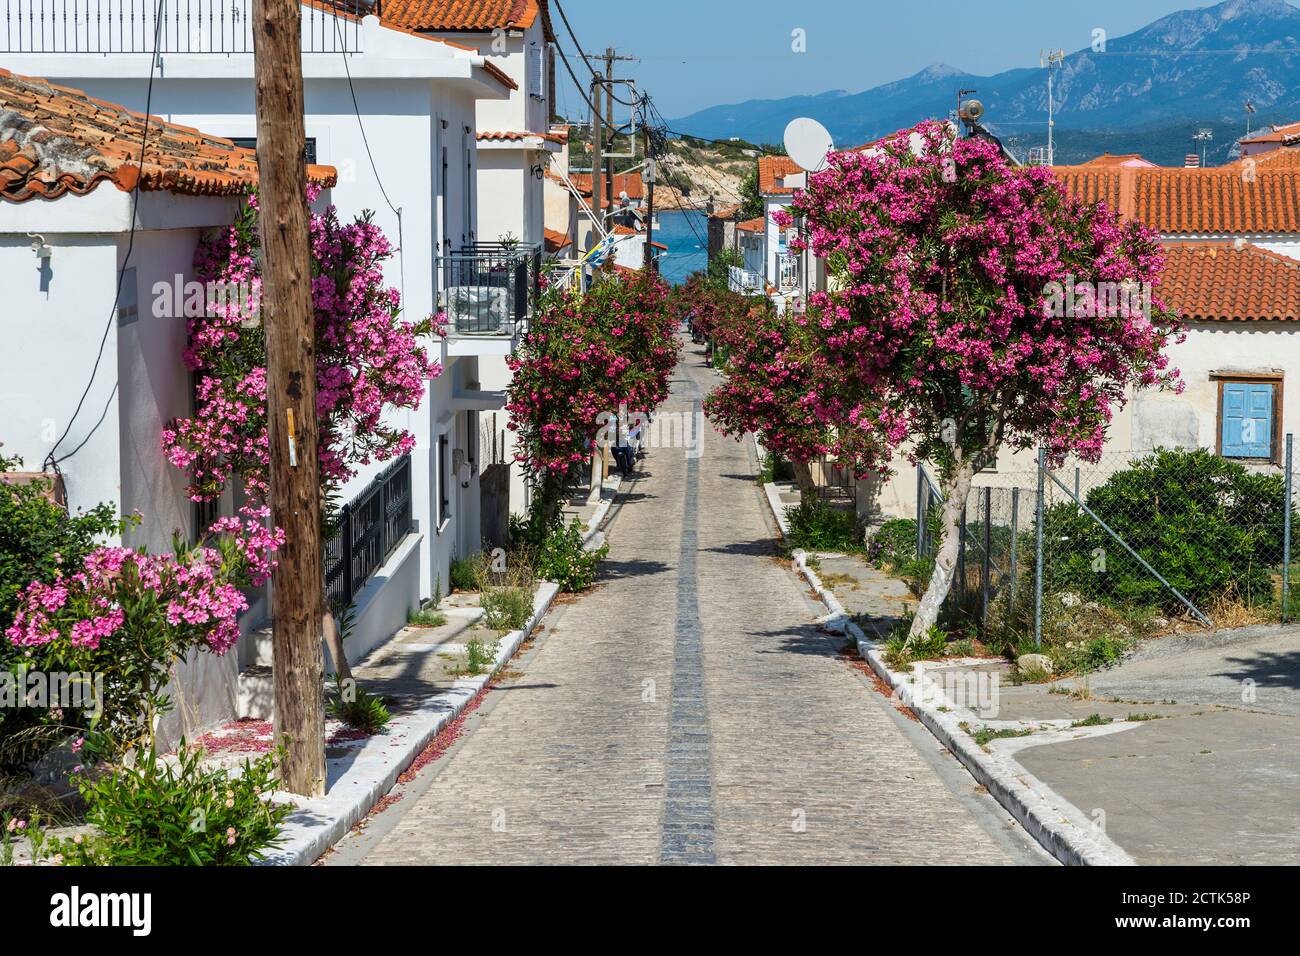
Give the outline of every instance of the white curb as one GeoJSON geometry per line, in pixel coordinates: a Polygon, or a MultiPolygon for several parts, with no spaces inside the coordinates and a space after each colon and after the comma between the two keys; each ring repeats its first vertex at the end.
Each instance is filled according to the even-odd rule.
{"type": "Polygon", "coordinates": [[[308,866],[335,844],[391,790],[400,775],[439,732],[455,719],[518,649],[546,613],[559,591],[559,585],[542,581],[534,595],[534,612],[525,627],[502,636],[494,664],[488,673],[456,681],[452,689],[433,696],[412,713],[394,718],[382,734],[369,738],[352,759],[344,776],[335,782],[324,797],[311,799],[278,793],[276,799],[291,800],[299,807],[284,824],[282,845],[268,855],[263,865],[308,866]]]}
{"type": "Polygon", "coordinates": [[[854,639],[860,655],[931,732],[1035,839],[1065,865],[1136,865],[1135,861],[1077,808],[1015,762],[1011,756],[1012,751],[1053,741],[1060,737],[995,741],[987,753],[960,726],[959,718],[930,706],[918,696],[913,677],[893,671],[884,660],[877,643],[867,638],[859,626],[850,619],[842,605],[807,564],[807,552],[794,551],[794,569],[804,576],[830,612],[818,621],[833,633],[846,633],[854,639]]]}

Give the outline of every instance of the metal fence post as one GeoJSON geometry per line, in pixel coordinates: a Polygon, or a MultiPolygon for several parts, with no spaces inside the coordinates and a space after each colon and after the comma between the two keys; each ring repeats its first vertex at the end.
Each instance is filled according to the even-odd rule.
{"type": "Polygon", "coordinates": [[[917,467],[916,514],[916,556],[919,561],[923,557],[925,520],[924,507],[924,474],[921,466],[918,462],[917,467]]]}
{"type": "Polygon", "coordinates": [[[1044,519],[1046,448],[1040,448],[1038,458],[1036,517],[1035,568],[1034,625],[1034,638],[1036,647],[1041,647],[1042,627],[1044,519]]]}
{"type": "Polygon", "coordinates": [[[353,583],[353,538],[351,518],[352,509],[350,504],[346,504],[342,509],[340,519],[340,526],[342,543],[343,581],[344,585],[345,603],[350,604],[355,594],[353,583]]]}
{"type": "Polygon", "coordinates": [[[984,515],[983,538],[982,585],[981,636],[986,634],[990,589],[991,563],[991,486],[986,486],[984,490],[984,515]]]}
{"type": "Polygon", "coordinates": [[[1293,450],[1293,436],[1288,432],[1285,443],[1286,454],[1285,465],[1284,520],[1283,568],[1281,621],[1286,624],[1289,608],[1289,571],[1291,552],[1291,523],[1293,472],[1292,456],[1293,450]]]}
{"type": "Polygon", "coordinates": [[[1008,603],[1009,610],[1014,610],[1017,579],[1018,520],[1019,488],[1011,488],[1011,510],[1010,531],[1011,535],[1009,563],[1009,571],[1010,577],[1008,603]]]}

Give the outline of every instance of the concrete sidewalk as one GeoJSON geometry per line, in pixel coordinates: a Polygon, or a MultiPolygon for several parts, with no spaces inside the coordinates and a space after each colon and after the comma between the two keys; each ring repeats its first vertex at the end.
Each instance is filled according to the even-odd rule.
{"type": "MultiPolygon", "coordinates": [[[[1206,634],[1172,636],[1150,640],[1119,665],[1081,678],[1066,678],[1047,684],[1011,685],[1006,662],[966,660],[926,665],[926,675],[942,686],[957,686],[974,671],[995,675],[998,688],[993,709],[956,708],[969,729],[1017,735],[991,740],[983,747],[1027,773],[1026,779],[1073,805],[1077,818],[1091,821],[1139,864],[1297,864],[1300,858],[1300,627],[1261,626],[1206,634]]],[[[818,574],[870,638],[881,640],[894,620],[916,602],[907,587],[852,556],[820,555],[818,574]]]]}

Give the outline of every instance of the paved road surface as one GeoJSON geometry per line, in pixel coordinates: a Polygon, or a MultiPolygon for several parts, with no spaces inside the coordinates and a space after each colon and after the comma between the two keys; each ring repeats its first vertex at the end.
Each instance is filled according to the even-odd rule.
{"type": "MultiPolygon", "coordinates": [[[[1045,861],[1037,848],[921,727],[904,719],[837,652],[841,642],[809,624],[821,610],[772,549],[770,523],[753,477],[752,449],[716,434],[700,417],[703,444],[695,457],[680,448],[654,448],[608,524],[611,553],[598,588],[553,610],[533,650],[513,664],[514,676],[490,694],[456,746],[398,791],[402,798],[338,847],[329,864],[486,863],[909,863],[996,864],[1045,861]]],[[[716,376],[688,346],[664,414],[692,420],[716,376]]]]}

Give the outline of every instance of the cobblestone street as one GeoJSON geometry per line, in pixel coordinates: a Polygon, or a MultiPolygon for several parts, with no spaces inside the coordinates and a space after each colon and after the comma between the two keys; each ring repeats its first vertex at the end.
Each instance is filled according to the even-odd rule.
{"type": "Polygon", "coordinates": [[[688,343],[662,416],[687,421],[703,438],[697,455],[681,448],[652,448],[622,495],[606,528],[612,549],[596,589],[552,608],[534,645],[523,652],[448,753],[398,788],[399,798],[338,846],[328,864],[519,863],[707,864],[712,863],[1042,863],[1042,854],[921,726],[904,718],[840,655],[841,639],[819,632],[812,622],[822,611],[773,548],[770,516],[754,480],[753,447],[721,437],[696,413],[716,375],[688,343]]]}

